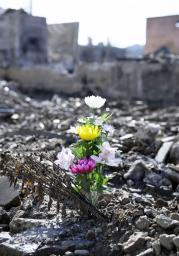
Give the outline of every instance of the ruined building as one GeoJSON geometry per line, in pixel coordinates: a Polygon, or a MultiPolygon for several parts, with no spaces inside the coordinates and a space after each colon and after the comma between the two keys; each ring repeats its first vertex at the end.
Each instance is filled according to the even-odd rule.
{"type": "Polygon", "coordinates": [[[77,62],[79,57],[78,46],[78,37],[79,23],[77,22],[74,22],[70,23],[54,24],[48,25],[48,50],[49,62],[61,62],[65,64],[67,66],[69,66],[73,64],[73,62],[77,62]]]}
{"type": "Polygon", "coordinates": [[[47,63],[47,27],[45,18],[33,16],[28,14],[23,10],[19,10],[7,9],[0,15],[0,66],[5,67],[11,65],[36,64],[47,63]]]}
{"type": "Polygon", "coordinates": [[[152,18],[148,18],[147,21],[147,29],[146,40],[145,53],[152,53],[156,51],[161,48],[165,49],[166,52],[168,52],[179,55],[179,15],[176,15],[172,16],[158,17],[152,18]]]}

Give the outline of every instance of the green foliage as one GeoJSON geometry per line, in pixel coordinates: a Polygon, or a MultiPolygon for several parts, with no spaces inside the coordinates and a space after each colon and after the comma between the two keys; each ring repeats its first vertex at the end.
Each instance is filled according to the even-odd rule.
{"type": "MultiPolygon", "coordinates": [[[[109,179],[105,176],[104,171],[104,165],[100,163],[98,163],[93,171],[87,174],[79,174],[75,175],[75,189],[80,192],[84,194],[93,204],[97,204],[99,195],[106,189],[106,185],[109,179]]],[[[111,115],[110,113],[104,113],[103,115],[99,116],[95,116],[93,112],[93,115],[90,117],[82,118],[78,121],[84,125],[95,125],[96,121],[100,124],[97,126],[101,127],[101,135],[94,140],[89,141],[85,141],[80,139],[75,143],[71,145],[71,149],[73,153],[77,159],[81,159],[85,157],[89,157],[93,155],[99,156],[100,152],[100,147],[107,139],[108,133],[103,131],[102,130],[102,125],[110,119],[111,115]]]]}

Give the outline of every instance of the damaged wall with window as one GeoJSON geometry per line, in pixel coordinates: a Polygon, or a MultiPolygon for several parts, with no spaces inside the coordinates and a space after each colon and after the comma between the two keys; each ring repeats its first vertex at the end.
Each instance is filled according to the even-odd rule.
{"type": "Polygon", "coordinates": [[[33,16],[28,14],[22,10],[18,10],[8,9],[1,14],[0,17],[0,66],[5,67],[15,65],[41,64],[47,62],[47,27],[45,18],[33,16]]]}
{"type": "Polygon", "coordinates": [[[171,16],[166,16],[162,17],[148,18],[147,21],[147,27],[146,40],[145,53],[152,53],[162,48],[168,53],[171,53],[179,55],[179,15],[175,15],[171,16]]]}

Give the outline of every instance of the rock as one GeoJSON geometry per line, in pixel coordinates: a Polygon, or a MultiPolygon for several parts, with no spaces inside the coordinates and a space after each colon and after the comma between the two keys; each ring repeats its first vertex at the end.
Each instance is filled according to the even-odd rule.
{"type": "Polygon", "coordinates": [[[144,212],[149,218],[154,218],[160,213],[158,211],[152,208],[146,208],[145,207],[144,212]]]}
{"type": "Polygon", "coordinates": [[[173,183],[175,184],[179,184],[179,174],[178,170],[175,170],[174,167],[170,166],[170,168],[166,168],[162,169],[161,170],[166,177],[173,183]]]}
{"type": "Polygon", "coordinates": [[[161,248],[159,240],[155,241],[154,241],[152,245],[153,248],[156,255],[156,256],[160,256],[161,254],[161,248]]]}
{"type": "Polygon", "coordinates": [[[130,193],[124,190],[120,190],[120,201],[122,205],[124,205],[130,202],[129,196],[130,198],[130,193]]]}
{"type": "Polygon", "coordinates": [[[124,248],[124,252],[127,253],[131,253],[135,252],[139,249],[141,249],[141,248],[145,243],[145,235],[146,237],[145,233],[141,232],[136,232],[130,236],[128,240],[128,241],[123,244],[124,248]]]}
{"type": "Polygon", "coordinates": [[[86,239],[89,240],[95,240],[96,238],[95,232],[92,230],[88,230],[85,236],[86,239]]]}
{"type": "Polygon", "coordinates": [[[150,171],[143,161],[139,160],[135,161],[134,163],[126,174],[124,174],[124,178],[126,179],[130,179],[134,181],[138,181],[142,180],[142,179],[145,175],[145,173],[148,173],[150,171]]]}
{"type": "MultiPolygon", "coordinates": [[[[69,223],[59,223],[59,225],[54,225],[51,221],[51,225],[47,225],[43,226],[33,227],[20,233],[15,234],[8,240],[7,241],[0,244],[0,255],[14,256],[29,255],[35,255],[36,251],[38,250],[38,254],[43,256],[45,252],[48,255],[53,254],[57,250],[59,255],[62,252],[69,251],[69,250],[66,243],[66,248],[64,251],[64,247],[61,246],[62,242],[59,243],[59,240],[61,240],[61,238],[67,237],[67,235],[71,234],[71,222],[69,223]],[[53,251],[48,248],[52,246],[50,242],[54,242],[55,241],[58,243],[53,245],[53,251]]],[[[73,245],[74,243],[73,250],[77,249],[76,246],[82,241],[78,239],[74,240],[73,245]]],[[[91,244],[92,244],[92,241],[86,241],[91,244]]],[[[74,237],[73,231],[72,233],[72,237],[74,237]]]]}
{"type": "Polygon", "coordinates": [[[154,256],[154,252],[152,248],[150,248],[144,251],[139,254],[136,255],[138,256],[154,256]]]}
{"type": "Polygon", "coordinates": [[[179,221],[179,214],[177,213],[172,213],[171,215],[171,219],[174,220],[175,220],[179,221]]]}
{"type": "Polygon", "coordinates": [[[66,251],[74,251],[75,249],[78,250],[84,249],[88,249],[94,246],[94,241],[82,240],[82,239],[80,240],[68,240],[62,241],[61,245],[61,249],[65,252],[66,251]]]}
{"type": "Polygon", "coordinates": [[[0,206],[2,206],[6,208],[16,207],[16,206],[20,205],[19,193],[17,187],[15,189],[14,186],[10,186],[10,183],[7,177],[5,176],[0,176],[0,206]]]}
{"type": "Polygon", "coordinates": [[[123,249],[123,245],[119,243],[117,244],[110,244],[110,251],[109,256],[116,256],[116,255],[120,256],[124,255],[123,249]]]}
{"type": "Polygon", "coordinates": [[[154,186],[158,186],[162,178],[161,175],[156,174],[153,172],[150,173],[146,175],[146,177],[142,180],[147,184],[149,184],[154,186]]]}
{"type": "Polygon", "coordinates": [[[7,224],[0,224],[0,231],[9,231],[9,225],[7,224]]]}
{"type": "Polygon", "coordinates": [[[174,228],[173,232],[175,235],[179,235],[179,227],[175,227],[177,228],[174,228]]]}
{"type": "Polygon", "coordinates": [[[173,241],[174,245],[179,249],[179,236],[175,237],[174,236],[173,241]]]}
{"type": "Polygon", "coordinates": [[[64,253],[64,252],[60,246],[58,245],[52,245],[48,246],[46,245],[40,248],[41,249],[36,250],[35,255],[36,256],[49,256],[50,254],[54,254],[56,255],[64,253]]]}
{"type": "Polygon", "coordinates": [[[0,232],[0,243],[2,243],[10,239],[11,237],[9,233],[10,232],[0,232]]]}
{"type": "Polygon", "coordinates": [[[172,147],[173,143],[173,141],[168,141],[170,142],[164,142],[163,144],[157,153],[156,158],[155,156],[155,160],[159,163],[160,163],[164,162],[169,152],[171,147],[172,147]]]}
{"type": "Polygon", "coordinates": [[[72,251],[76,249],[76,241],[74,240],[67,240],[65,242],[64,240],[61,244],[61,247],[63,251],[67,251],[72,250],[72,251]]]}
{"type": "Polygon", "coordinates": [[[3,242],[5,243],[0,244],[0,255],[5,256],[18,256],[31,255],[32,252],[33,254],[38,247],[40,245],[36,243],[26,244],[28,245],[23,244],[23,245],[16,244],[12,244],[8,242],[3,242]]]}
{"type": "Polygon", "coordinates": [[[156,207],[160,208],[164,207],[168,207],[168,202],[160,198],[159,197],[156,201],[155,206],[156,204],[156,207]]]}
{"type": "Polygon", "coordinates": [[[75,255],[80,256],[88,256],[89,255],[89,251],[87,250],[75,250],[74,253],[75,255]]]}
{"type": "Polygon", "coordinates": [[[178,141],[174,143],[171,149],[169,158],[171,159],[169,160],[175,164],[179,164],[179,141],[178,141]]]}
{"type": "Polygon", "coordinates": [[[67,253],[66,251],[64,255],[67,256],[74,256],[74,253],[69,251],[67,251],[67,253]]]}
{"type": "Polygon", "coordinates": [[[0,208],[0,224],[9,224],[10,220],[10,218],[6,211],[1,207],[0,208]]]}
{"type": "Polygon", "coordinates": [[[170,250],[174,247],[173,242],[173,238],[175,238],[175,235],[171,234],[173,235],[162,234],[161,236],[160,234],[160,238],[159,236],[161,246],[162,246],[167,249],[170,250]]]}
{"type": "Polygon", "coordinates": [[[159,214],[161,215],[157,215],[155,219],[157,224],[162,228],[165,229],[171,229],[177,227],[175,226],[179,226],[179,221],[173,220],[171,218],[167,217],[163,214],[159,214]]]}
{"type": "Polygon", "coordinates": [[[23,231],[30,228],[35,227],[42,225],[47,224],[47,220],[35,219],[19,218],[13,218],[9,225],[10,226],[10,230],[12,233],[16,233],[22,231],[23,231]]]}
{"type": "Polygon", "coordinates": [[[149,228],[150,223],[147,217],[146,216],[143,216],[139,217],[139,218],[136,222],[136,226],[139,230],[143,231],[141,230],[145,230],[149,228]]]}

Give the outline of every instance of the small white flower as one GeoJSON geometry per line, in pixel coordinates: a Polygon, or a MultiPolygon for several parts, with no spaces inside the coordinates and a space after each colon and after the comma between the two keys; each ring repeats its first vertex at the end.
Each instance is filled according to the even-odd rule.
{"type": "Polygon", "coordinates": [[[91,108],[101,108],[105,103],[106,99],[99,96],[87,96],[89,97],[85,97],[85,103],[91,108]]]}
{"type": "Polygon", "coordinates": [[[69,130],[68,129],[67,133],[72,133],[77,134],[77,132],[76,127],[72,126],[71,126],[69,130]]]}
{"type": "Polygon", "coordinates": [[[72,164],[75,158],[75,157],[72,153],[71,149],[67,148],[62,148],[62,150],[59,154],[58,152],[57,159],[55,162],[55,164],[59,166],[61,168],[67,170],[69,170],[70,165],[72,164]]]}
{"type": "Polygon", "coordinates": [[[113,135],[115,130],[113,126],[112,125],[104,124],[102,127],[104,132],[108,132],[111,137],[113,135]]]}
{"type": "Polygon", "coordinates": [[[122,161],[121,158],[116,158],[115,156],[116,152],[116,148],[112,148],[109,143],[110,142],[105,142],[99,147],[101,151],[101,152],[98,156],[94,156],[94,155],[90,157],[93,159],[98,163],[105,164],[110,166],[114,166],[117,167],[121,162],[122,161]]]}

